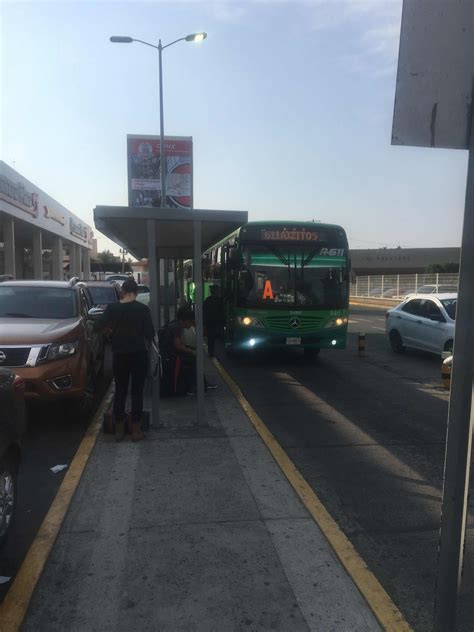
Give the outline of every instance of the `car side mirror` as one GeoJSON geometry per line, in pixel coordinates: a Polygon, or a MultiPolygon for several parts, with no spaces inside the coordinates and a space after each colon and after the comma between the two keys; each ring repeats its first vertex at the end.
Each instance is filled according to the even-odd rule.
{"type": "Polygon", "coordinates": [[[103,309],[96,307],[92,307],[88,312],[88,318],[91,320],[98,320],[103,313],[103,309]]]}
{"type": "Polygon", "coordinates": [[[442,315],[443,314],[431,314],[430,316],[430,320],[437,322],[439,322],[441,323],[446,321],[442,315]]]}

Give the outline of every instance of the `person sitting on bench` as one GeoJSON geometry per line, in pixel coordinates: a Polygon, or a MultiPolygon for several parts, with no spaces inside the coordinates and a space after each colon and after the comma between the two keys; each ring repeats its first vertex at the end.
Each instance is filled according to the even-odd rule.
{"type": "Polygon", "coordinates": [[[184,330],[189,329],[194,325],[194,314],[189,307],[181,307],[177,313],[177,319],[168,324],[162,331],[160,335],[160,349],[164,360],[162,389],[164,394],[173,395],[181,394],[194,391],[196,382],[196,351],[190,347],[186,346],[183,340],[183,336],[184,330]]]}

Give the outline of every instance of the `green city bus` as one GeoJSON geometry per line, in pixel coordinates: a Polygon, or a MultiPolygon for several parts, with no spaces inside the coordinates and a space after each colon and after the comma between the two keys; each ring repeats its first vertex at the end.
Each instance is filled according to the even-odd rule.
{"type": "Polygon", "coordinates": [[[322,348],[345,349],[348,322],[349,284],[349,264],[347,236],[341,226],[316,222],[262,222],[248,223],[208,250],[204,256],[203,269],[204,287],[208,288],[211,284],[219,284],[225,305],[226,321],[226,346],[229,350],[286,347],[296,347],[304,349],[305,356],[310,359],[316,356],[322,348]]]}

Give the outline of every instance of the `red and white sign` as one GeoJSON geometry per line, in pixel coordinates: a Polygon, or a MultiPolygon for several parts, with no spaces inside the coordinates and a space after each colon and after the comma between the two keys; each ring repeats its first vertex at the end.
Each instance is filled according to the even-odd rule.
{"type": "MultiPolygon", "coordinates": [[[[127,135],[127,144],[128,173],[129,191],[129,206],[135,207],[154,206],[161,206],[161,161],[160,136],[143,136],[127,135]]],[[[192,137],[171,137],[165,136],[166,207],[192,208],[192,137]]]]}

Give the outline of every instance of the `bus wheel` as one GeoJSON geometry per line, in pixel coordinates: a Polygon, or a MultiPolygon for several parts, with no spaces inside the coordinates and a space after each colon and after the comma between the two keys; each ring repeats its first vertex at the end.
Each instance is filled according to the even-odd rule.
{"type": "Polygon", "coordinates": [[[313,348],[304,348],[304,358],[305,362],[310,363],[314,362],[319,354],[320,350],[321,349],[313,348]]]}

